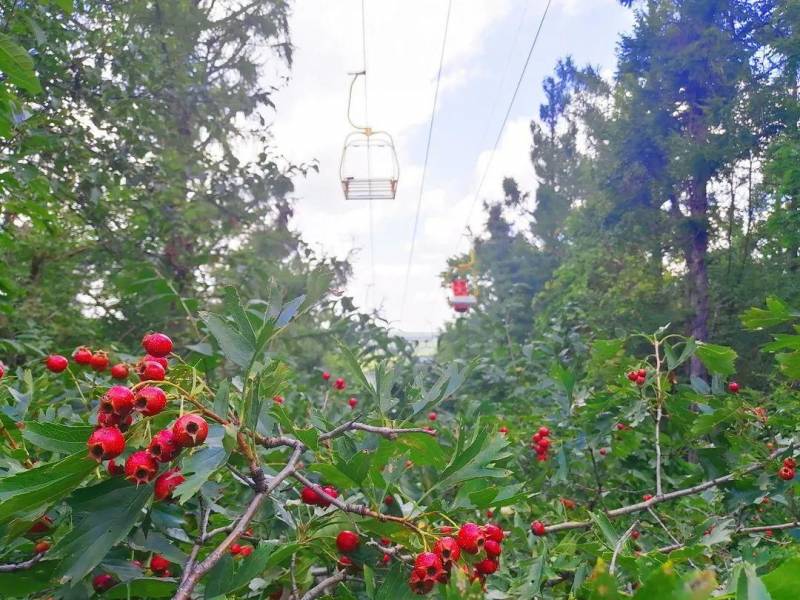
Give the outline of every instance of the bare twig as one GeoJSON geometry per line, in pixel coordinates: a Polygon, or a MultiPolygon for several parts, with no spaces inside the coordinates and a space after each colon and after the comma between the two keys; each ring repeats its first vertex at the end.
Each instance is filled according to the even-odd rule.
{"type": "MultiPolygon", "coordinates": [[[[763,467],[764,463],[774,459],[782,450],[778,449],[772,452],[766,460],[753,463],[741,469],[696,485],[655,496],[649,500],[611,510],[605,513],[607,517],[613,518],[642,511],[658,504],[698,493],[730,482],[741,476],[755,471],[763,467]]],[[[584,529],[591,527],[593,521],[569,521],[547,526],[545,530],[547,534],[565,530],[584,529]]]]}
{"type": "Polygon", "coordinates": [[[655,371],[657,395],[656,396],[657,409],[655,423],[655,440],[656,462],[656,496],[662,496],[662,486],[661,463],[662,461],[660,439],[660,429],[663,412],[662,411],[663,395],[661,383],[661,358],[659,348],[659,341],[656,334],[654,337],[654,346],[656,365],[656,373],[655,371]]]}
{"type": "Polygon", "coordinates": [[[437,434],[436,430],[428,428],[394,428],[370,425],[353,420],[343,423],[332,430],[319,436],[320,441],[331,439],[347,431],[354,430],[359,430],[377,434],[390,439],[396,439],[398,435],[414,433],[422,433],[434,436],[437,434]]]}
{"type": "Polygon", "coordinates": [[[323,580],[304,594],[300,600],[312,600],[321,596],[330,588],[345,580],[347,574],[345,570],[340,570],[323,580]]]}
{"type": "Polygon", "coordinates": [[[623,534],[616,543],[612,556],[612,558],[609,569],[609,573],[613,575],[615,571],[617,558],[622,548],[627,540],[638,525],[640,519],[636,519],[631,525],[623,534]]]}
{"type": "Polygon", "coordinates": [[[6,573],[26,570],[32,567],[40,561],[45,555],[45,553],[40,553],[29,559],[18,563],[4,564],[0,564],[0,573],[6,573]]]}
{"type": "MultiPolygon", "coordinates": [[[[740,528],[734,531],[732,535],[744,535],[754,533],[761,533],[769,531],[777,531],[798,528],[800,528],[800,521],[793,521],[791,522],[769,525],[740,528]]],[[[659,548],[658,551],[662,553],[668,553],[682,548],[687,545],[684,543],[675,542],[677,543],[659,548]]]]}

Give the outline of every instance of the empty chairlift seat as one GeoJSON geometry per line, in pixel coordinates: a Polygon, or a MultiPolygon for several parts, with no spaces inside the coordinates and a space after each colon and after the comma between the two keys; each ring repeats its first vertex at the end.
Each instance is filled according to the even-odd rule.
{"type": "Polygon", "coordinates": [[[399,175],[399,165],[393,139],[389,133],[366,128],[361,130],[352,132],[346,137],[340,163],[340,176],[343,192],[347,200],[392,200],[396,197],[399,175]]]}

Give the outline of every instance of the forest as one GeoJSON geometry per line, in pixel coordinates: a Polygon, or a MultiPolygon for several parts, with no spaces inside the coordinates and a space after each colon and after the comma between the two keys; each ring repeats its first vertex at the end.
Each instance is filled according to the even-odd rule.
{"type": "Polygon", "coordinates": [[[425,357],[376,310],[366,310],[348,290],[354,266],[315,249],[294,225],[297,181],[315,175],[314,161],[290,165],[270,131],[282,108],[266,71],[293,69],[290,0],[0,0],[0,597],[26,599],[138,598],[315,600],[491,599],[790,600],[800,598],[800,538],[796,470],[800,401],[800,0],[620,0],[635,24],[618,39],[613,74],[563,55],[541,85],[545,102],[529,109],[531,190],[510,177],[481,197],[483,228],[470,232],[470,248],[441,264],[442,298],[456,279],[467,281],[476,303],[455,314],[438,336],[434,357],[425,357]]]}

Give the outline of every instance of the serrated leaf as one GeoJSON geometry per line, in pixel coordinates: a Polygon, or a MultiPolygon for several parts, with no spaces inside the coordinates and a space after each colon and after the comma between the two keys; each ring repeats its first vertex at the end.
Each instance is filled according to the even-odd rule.
{"type": "Polygon", "coordinates": [[[103,598],[128,600],[130,598],[167,598],[173,596],[178,586],[178,582],[174,579],[150,577],[140,577],[118,584],[103,594],[103,598]]]}
{"type": "Polygon", "coordinates": [[[77,582],[91,572],[103,559],[112,547],[125,538],[141,516],[142,510],[152,497],[153,489],[152,484],[135,486],[126,481],[111,479],[96,485],[76,491],[70,501],[74,524],[73,529],[51,549],[50,556],[61,558],[58,568],[59,575],[66,580],[77,582]]]}
{"type": "Polygon", "coordinates": [[[590,518],[597,524],[605,539],[609,548],[613,549],[619,540],[619,536],[608,518],[604,514],[589,512],[590,518]]]}
{"type": "Polygon", "coordinates": [[[713,344],[697,342],[698,346],[696,351],[696,355],[706,368],[713,373],[718,373],[724,375],[730,375],[736,372],[734,364],[738,354],[731,348],[724,346],[713,344]]]}
{"type": "Polygon", "coordinates": [[[306,297],[305,295],[301,295],[286,303],[282,308],[280,313],[275,322],[276,327],[281,328],[286,326],[296,314],[303,303],[306,297]]]}
{"type": "Polygon", "coordinates": [[[42,88],[36,75],[33,61],[27,51],[17,44],[9,35],[0,33],[0,69],[12,83],[33,94],[42,93],[42,88]]]}
{"type": "Polygon", "coordinates": [[[34,445],[45,450],[67,454],[71,454],[86,451],[87,440],[95,428],[90,425],[67,425],[55,423],[27,421],[22,431],[22,437],[34,445]]]}
{"type": "Polygon", "coordinates": [[[205,312],[201,312],[200,316],[206,325],[209,331],[217,341],[224,356],[232,362],[243,368],[247,368],[254,358],[255,352],[254,345],[245,337],[240,333],[227,321],[220,316],[212,313],[205,312]]]}
{"type": "Polygon", "coordinates": [[[382,584],[377,590],[374,597],[375,600],[409,600],[417,597],[410,589],[407,583],[407,576],[402,565],[396,563],[387,575],[382,584]]]}
{"type": "Polygon", "coordinates": [[[766,309],[753,307],[745,311],[742,316],[742,321],[745,326],[750,329],[758,329],[775,326],[785,322],[792,318],[793,314],[789,307],[776,297],[771,296],[766,299],[766,309]]]}
{"type": "Polygon", "coordinates": [[[800,556],[793,556],[782,562],[777,568],[762,576],[762,580],[773,600],[795,600],[800,597],[800,556]]]}
{"type": "Polygon", "coordinates": [[[220,425],[210,425],[209,434],[205,444],[183,460],[181,466],[181,470],[186,480],[175,489],[173,495],[181,505],[193,496],[208,479],[220,468],[226,463],[230,453],[223,444],[224,430],[220,425]]]}

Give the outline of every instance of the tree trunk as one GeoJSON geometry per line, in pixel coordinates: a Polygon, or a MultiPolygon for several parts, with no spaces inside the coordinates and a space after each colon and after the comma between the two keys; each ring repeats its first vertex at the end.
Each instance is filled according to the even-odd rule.
{"type": "MultiPolygon", "coordinates": [[[[690,230],[686,253],[686,257],[688,272],[688,288],[689,304],[692,314],[690,325],[690,335],[700,341],[706,341],[708,337],[709,303],[709,284],[706,257],[708,248],[708,212],[707,179],[703,178],[692,182],[689,189],[690,230]]],[[[700,377],[705,376],[705,370],[697,358],[693,358],[690,367],[690,375],[700,377]]]]}

